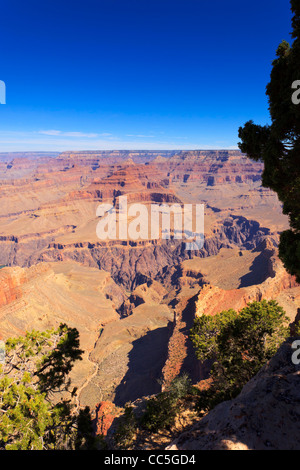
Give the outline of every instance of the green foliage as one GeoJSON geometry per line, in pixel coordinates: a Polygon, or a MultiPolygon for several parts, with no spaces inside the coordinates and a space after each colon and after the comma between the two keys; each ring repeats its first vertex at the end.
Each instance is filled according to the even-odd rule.
{"type": "Polygon", "coordinates": [[[113,437],[113,447],[119,449],[131,449],[134,445],[134,441],[141,439],[141,435],[151,433],[157,433],[163,431],[169,431],[174,426],[176,419],[183,407],[184,400],[190,395],[195,394],[191,381],[187,373],[175,378],[166,390],[147,400],[145,404],[146,408],[142,413],[138,412],[138,417],[134,414],[134,409],[130,404],[126,404],[123,415],[117,420],[119,421],[113,437]]]}
{"type": "Polygon", "coordinates": [[[186,398],[188,395],[192,395],[194,392],[191,381],[188,374],[184,373],[173,380],[167,390],[160,393],[147,401],[146,407],[146,411],[141,421],[142,427],[152,432],[157,432],[163,430],[169,430],[175,423],[176,417],[180,412],[182,408],[182,400],[186,398]]]}
{"type": "Polygon", "coordinates": [[[79,411],[75,409],[70,400],[50,400],[56,393],[68,392],[74,397],[75,391],[69,391],[70,382],[67,377],[76,360],[80,360],[83,352],[79,348],[79,336],[78,331],[61,324],[57,330],[52,329],[44,332],[35,331],[29,332],[23,337],[8,339],[5,346],[5,363],[0,366],[0,449],[13,450],[76,449],[91,447],[93,442],[90,412],[88,408],[79,411]]]}
{"type": "Polygon", "coordinates": [[[300,0],[292,0],[291,4],[293,15],[292,25],[293,29],[292,36],[294,40],[291,46],[284,40],[279,46],[276,53],[277,57],[274,61],[270,80],[266,90],[269,102],[269,108],[272,124],[264,126],[256,125],[251,121],[247,122],[244,126],[239,128],[240,149],[252,159],[264,162],[264,171],[262,177],[263,185],[275,191],[283,205],[283,212],[289,216],[291,229],[282,233],[280,242],[279,255],[288,271],[297,277],[298,282],[300,282],[300,105],[292,103],[292,95],[294,91],[292,87],[293,82],[300,79],[300,0]]]}
{"type": "Polygon", "coordinates": [[[134,414],[132,406],[126,404],[123,416],[120,418],[120,422],[116,430],[114,437],[114,441],[119,449],[128,449],[132,443],[135,434],[137,430],[137,421],[134,414]]]}
{"type": "Polygon", "coordinates": [[[153,432],[157,432],[163,430],[170,429],[174,425],[177,413],[179,411],[177,406],[178,400],[171,394],[167,391],[160,393],[147,401],[146,410],[141,422],[142,426],[149,431],[153,432]]]}
{"type": "Polygon", "coordinates": [[[298,321],[295,325],[294,330],[294,335],[296,336],[300,336],[300,324],[298,321]]]}
{"type": "Polygon", "coordinates": [[[0,380],[1,413],[0,418],[0,438],[1,448],[8,450],[33,449],[43,449],[43,436],[47,427],[52,425],[55,419],[55,414],[53,417],[50,411],[50,405],[45,401],[45,397],[38,391],[29,386],[29,379],[25,376],[17,385],[13,380],[6,377],[0,380]]]}
{"type": "Polygon", "coordinates": [[[192,381],[187,373],[183,373],[183,374],[173,379],[171,383],[168,391],[171,396],[176,400],[182,399],[186,397],[188,395],[193,393],[192,381]]]}
{"type": "Polygon", "coordinates": [[[190,332],[190,337],[194,345],[197,358],[203,362],[206,360],[212,359],[216,356],[218,349],[217,340],[218,336],[228,323],[232,321],[237,317],[237,313],[233,310],[228,310],[212,316],[203,315],[195,319],[193,327],[190,332]]]}
{"type": "Polygon", "coordinates": [[[222,312],[214,317],[203,316],[195,320],[195,324],[191,332],[191,339],[195,347],[197,356],[201,360],[212,360],[211,370],[212,384],[211,389],[201,392],[199,407],[204,410],[209,409],[221,401],[235,397],[243,387],[275,353],[281,343],[285,340],[289,333],[287,325],[288,319],[283,309],[274,301],[250,302],[239,314],[232,310],[222,312]],[[204,344],[208,337],[208,347],[204,344]]]}

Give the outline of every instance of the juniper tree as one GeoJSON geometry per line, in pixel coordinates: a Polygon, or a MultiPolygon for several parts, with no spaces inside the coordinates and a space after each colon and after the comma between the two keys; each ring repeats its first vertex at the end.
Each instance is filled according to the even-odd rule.
{"type": "Polygon", "coordinates": [[[221,401],[235,397],[241,389],[275,353],[279,347],[289,334],[288,319],[283,309],[274,300],[250,303],[238,313],[233,310],[224,311],[214,316],[203,315],[196,318],[190,335],[198,358],[202,361],[211,360],[211,373],[212,384],[209,390],[204,392],[200,396],[200,405],[201,409],[210,408],[221,401]]]}
{"type": "Polygon", "coordinates": [[[290,229],[283,232],[280,238],[279,255],[287,270],[292,274],[297,276],[298,283],[300,280],[300,105],[297,100],[291,100],[294,94],[299,94],[295,88],[299,88],[300,72],[300,0],[291,0],[291,8],[293,13],[292,26],[293,30],[291,35],[293,39],[291,46],[287,41],[282,41],[277,50],[275,59],[272,64],[270,81],[265,91],[268,97],[271,124],[263,126],[257,125],[252,121],[248,121],[244,126],[239,128],[239,148],[252,159],[264,162],[264,169],[262,177],[263,186],[270,188],[276,192],[283,205],[283,213],[289,215],[290,229]]]}
{"type": "Polygon", "coordinates": [[[72,398],[76,394],[76,389],[70,390],[70,380],[68,376],[75,362],[82,359],[83,351],[79,349],[79,335],[77,330],[61,323],[58,329],[53,329],[42,332],[36,331],[28,332],[23,336],[7,340],[5,346],[5,360],[0,366],[0,449],[18,450],[78,449],[92,446],[93,440],[90,414],[89,409],[79,410],[72,404],[72,398]],[[62,393],[70,393],[69,397],[61,398],[62,393]]]}

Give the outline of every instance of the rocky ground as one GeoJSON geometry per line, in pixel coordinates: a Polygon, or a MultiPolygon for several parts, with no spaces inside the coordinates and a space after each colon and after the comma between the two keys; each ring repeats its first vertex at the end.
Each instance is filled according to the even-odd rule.
{"type": "Polygon", "coordinates": [[[233,400],[221,403],[192,427],[167,446],[167,450],[299,450],[300,446],[299,426],[300,408],[300,366],[293,364],[292,357],[294,350],[291,344],[300,337],[289,339],[279,350],[275,356],[265,365],[257,375],[246,384],[238,397],[233,400]]]}

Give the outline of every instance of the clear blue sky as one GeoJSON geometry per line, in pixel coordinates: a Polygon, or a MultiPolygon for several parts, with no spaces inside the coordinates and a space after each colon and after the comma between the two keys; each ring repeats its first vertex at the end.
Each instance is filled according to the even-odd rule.
{"type": "Polygon", "coordinates": [[[237,129],[248,119],[264,124],[269,120],[265,91],[276,49],[282,39],[290,40],[291,20],[289,0],[254,0],[245,2],[240,0],[44,0],[1,0],[1,56],[0,79],[5,81],[7,89],[7,105],[0,105],[0,151],[90,149],[126,149],[235,148],[238,142],[237,129]]]}

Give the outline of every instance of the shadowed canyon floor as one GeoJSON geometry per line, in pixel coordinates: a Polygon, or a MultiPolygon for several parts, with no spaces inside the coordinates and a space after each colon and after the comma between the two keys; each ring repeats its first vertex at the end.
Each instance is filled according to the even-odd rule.
{"type": "Polygon", "coordinates": [[[77,399],[81,406],[90,405],[93,409],[100,401],[109,400],[119,405],[159,391],[161,381],[167,383],[180,372],[187,370],[195,382],[204,375],[192,353],[188,335],[194,316],[203,313],[213,314],[228,308],[241,309],[249,300],[277,299],[293,321],[300,305],[300,288],[292,277],[287,274],[277,256],[278,235],[289,225],[276,195],[261,187],[262,164],[252,162],[237,151],[144,152],[115,151],[111,152],[67,152],[57,155],[0,155],[0,265],[8,266],[0,270],[0,334],[2,338],[22,334],[30,328],[43,329],[65,322],[79,329],[82,348],[85,352],[84,360],[73,369],[72,380],[79,390],[77,399]],[[201,250],[188,252],[182,240],[143,239],[135,241],[125,240],[99,240],[96,234],[97,223],[96,210],[101,202],[110,202],[118,209],[119,197],[126,194],[129,203],[142,202],[148,207],[153,203],[205,203],[205,243],[201,250]]]}

